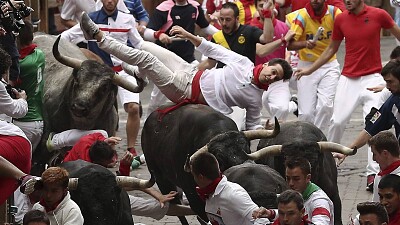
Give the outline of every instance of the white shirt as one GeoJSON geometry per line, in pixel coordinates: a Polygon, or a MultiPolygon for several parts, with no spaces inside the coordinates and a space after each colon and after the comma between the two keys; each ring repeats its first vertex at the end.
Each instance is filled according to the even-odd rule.
{"type": "MultiPolygon", "coordinates": [[[[103,5],[101,0],[97,0],[97,2],[93,0],[64,0],[64,2],[61,11],[60,17],[65,20],[74,20],[79,23],[79,22],[82,12],[87,12],[88,14],[90,13],[101,9],[103,5]]],[[[80,32],[81,34],[81,30],[75,30],[77,29],[70,31],[76,38],[75,40],[71,41],[75,44],[82,42],[86,42],[85,37],[84,39],[83,35],[79,35],[80,32]],[[74,34],[75,31],[77,34],[74,34]]],[[[117,9],[124,12],[129,13],[129,11],[122,0],[119,0],[117,5],[117,9]]],[[[74,27],[72,27],[68,30],[70,30],[74,27]]]]}
{"type": "MultiPolygon", "coordinates": [[[[101,9],[103,5],[101,0],[93,1],[95,0],[64,0],[64,2],[61,11],[60,17],[65,20],[74,20],[79,23],[79,18],[80,18],[83,11],[90,13],[95,11],[101,9]]],[[[117,5],[117,9],[124,12],[129,13],[129,11],[122,0],[119,0],[117,5]]]]}
{"type": "Polygon", "coordinates": [[[68,192],[67,194],[58,206],[52,211],[46,212],[45,208],[39,203],[35,203],[32,209],[33,210],[39,210],[46,213],[47,217],[49,218],[50,222],[51,225],[83,225],[84,221],[81,211],[79,207],[70,197],[70,193],[68,192]]]}
{"type": "Polygon", "coordinates": [[[74,20],[77,22],[79,22],[80,17],[83,11],[87,12],[88,13],[92,12],[96,10],[96,2],[93,0],[64,0],[64,2],[61,11],[60,17],[65,20],[74,20]]]}
{"type": "MultiPolygon", "coordinates": [[[[212,225],[218,224],[216,225],[253,225],[255,221],[252,218],[252,212],[259,208],[251,199],[249,195],[244,188],[239,185],[235,183],[229,182],[224,175],[222,179],[218,184],[215,191],[206,201],[205,211],[212,225]]],[[[263,218],[263,222],[268,219],[263,218]]]]}
{"type": "Polygon", "coordinates": [[[232,112],[231,106],[237,106],[246,109],[246,129],[249,130],[260,128],[262,128],[261,122],[262,96],[264,90],[260,89],[250,82],[253,76],[254,64],[246,57],[229,50],[219,45],[207,41],[203,41],[196,49],[206,56],[226,64],[223,68],[205,70],[200,79],[200,87],[203,95],[208,105],[214,109],[226,115],[232,112]]]}
{"type": "Polygon", "coordinates": [[[309,198],[304,202],[305,211],[305,215],[308,215],[308,220],[317,225],[334,225],[334,207],[332,202],[326,194],[322,189],[318,189],[320,190],[313,192],[309,198]]]}
{"type": "MultiPolygon", "coordinates": [[[[25,116],[28,110],[28,105],[26,100],[21,98],[19,99],[12,99],[7,92],[5,88],[5,84],[1,83],[0,84],[0,114],[4,114],[10,117],[17,118],[21,118],[25,116]]],[[[23,137],[29,141],[23,131],[18,127],[13,124],[3,120],[4,119],[0,119],[0,135],[13,136],[19,136],[23,137]]]]}

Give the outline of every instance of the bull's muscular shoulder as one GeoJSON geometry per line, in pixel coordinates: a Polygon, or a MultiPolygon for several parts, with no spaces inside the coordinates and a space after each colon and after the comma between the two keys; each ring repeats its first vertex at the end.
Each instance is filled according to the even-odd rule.
{"type": "Polygon", "coordinates": [[[237,127],[233,120],[214,110],[209,106],[198,104],[189,104],[180,107],[168,113],[164,114],[158,111],[153,112],[148,118],[145,123],[143,130],[152,132],[153,130],[157,130],[157,135],[168,134],[172,132],[171,128],[179,129],[179,132],[187,135],[191,134],[206,135],[213,135],[233,130],[237,131],[237,127]]]}
{"type": "Polygon", "coordinates": [[[172,119],[175,124],[179,122],[192,123],[190,124],[201,122],[210,125],[208,122],[213,121],[229,121],[230,119],[208,106],[200,104],[187,104],[165,114],[162,111],[170,107],[171,105],[160,107],[161,111],[154,111],[149,117],[153,119],[158,118],[159,123],[166,123],[172,119]]]}

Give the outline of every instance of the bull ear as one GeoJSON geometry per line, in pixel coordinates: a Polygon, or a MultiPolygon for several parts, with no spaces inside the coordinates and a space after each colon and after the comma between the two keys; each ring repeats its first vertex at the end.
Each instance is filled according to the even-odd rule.
{"type": "Polygon", "coordinates": [[[320,151],[323,152],[334,152],[341,153],[347,155],[353,155],[357,153],[357,148],[352,149],[337,143],[331,142],[317,142],[320,148],[320,151]]]}
{"type": "Polygon", "coordinates": [[[58,48],[59,43],[61,36],[60,34],[54,43],[52,51],[54,56],[57,61],[64,65],[71,67],[75,69],[79,69],[80,68],[83,61],[78,59],[73,58],[66,56],[61,55],[58,48]]]}
{"type": "Polygon", "coordinates": [[[250,140],[266,138],[269,138],[274,137],[278,135],[280,131],[280,127],[278,119],[275,116],[275,126],[273,130],[264,130],[266,129],[254,130],[244,131],[243,133],[249,141],[250,140]]]}

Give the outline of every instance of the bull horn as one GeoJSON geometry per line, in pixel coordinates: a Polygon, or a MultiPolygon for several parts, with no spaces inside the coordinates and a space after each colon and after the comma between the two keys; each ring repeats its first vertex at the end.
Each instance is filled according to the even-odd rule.
{"type": "Polygon", "coordinates": [[[254,130],[244,131],[243,133],[248,140],[250,140],[266,138],[274,137],[279,134],[280,130],[280,126],[277,118],[275,116],[275,125],[274,130],[264,130],[266,129],[254,130]]]}
{"type": "Polygon", "coordinates": [[[320,148],[320,151],[323,152],[336,152],[341,153],[347,155],[352,155],[356,154],[357,150],[356,146],[354,149],[352,149],[347,147],[333,142],[317,142],[320,148]]]}
{"type": "Polygon", "coordinates": [[[133,177],[123,176],[116,176],[116,181],[118,186],[122,188],[144,189],[145,189],[153,186],[155,182],[153,175],[152,175],[150,179],[151,180],[145,180],[133,177]]]}
{"type": "Polygon", "coordinates": [[[135,93],[139,93],[140,91],[139,87],[140,86],[136,85],[120,75],[116,73],[115,73],[113,77],[112,76],[112,80],[114,84],[119,86],[127,90],[135,93]]]}
{"type": "Polygon", "coordinates": [[[54,56],[57,61],[64,65],[71,67],[75,69],[79,69],[80,68],[83,61],[78,59],[73,58],[66,56],[61,55],[58,49],[58,46],[61,36],[60,34],[53,45],[53,47],[52,51],[54,56]]]}
{"type": "Polygon", "coordinates": [[[260,159],[264,157],[271,156],[275,156],[280,154],[281,153],[282,145],[272,145],[263,148],[253,153],[249,154],[247,154],[249,158],[250,159],[254,161],[260,159]]]}
{"type": "Polygon", "coordinates": [[[68,186],[69,190],[76,190],[78,186],[78,179],[80,178],[69,178],[69,181],[68,186]]]}
{"type": "Polygon", "coordinates": [[[190,160],[194,158],[201,153],[207,152],[208,150],[207,143],[206,145],[199,149],[195,152],[189,157],[189,154],[187,157],[184,168],[184,171],[189,173],[191,171],[190,168],[190,160]]]}

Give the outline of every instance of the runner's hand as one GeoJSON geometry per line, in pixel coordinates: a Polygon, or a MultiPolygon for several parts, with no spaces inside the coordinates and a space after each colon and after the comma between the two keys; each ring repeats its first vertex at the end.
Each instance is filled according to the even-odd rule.
{"type": "Polygon", "coordinates": [[[121,164],[130,165],[131,165],[134,159],[134,158],[133,154],[128,151],[126,151],[120,162],[121,164]]]}
{"type": "Polygon", "coordinates": [[[333,158],[337,158],[338,159],[337,164],[336,162],[337,167],[341,165],[346,158],[348,156],[340,153],[333,153],[332,156],[333,154],[333,158]]]}
{"type": "Polygon", "coordinates": [[[294,72],[294,76],[296,77],[296,80],[301,80],[299,79],[303,76],[307,76],[310,75],[310,71],[309,73],[307,69],[298,69],[294,72]]]}
{"type": "Polygon", "coordinates": [[[374,92],[372,93],[377,93],[382,91],[385,87],[386,86],[380,85],[378,86],[367,88],[367,90],[374,92]]]}
{"type": "Polygon", "coordinates": [[[108,144],[113,146],[119,144],[119,140],[120,141],[123,139],[119,137],[115,137],[113,136],[108,138],[107,138],[103,141],[107,143],[108,143],[108,144]]]}

